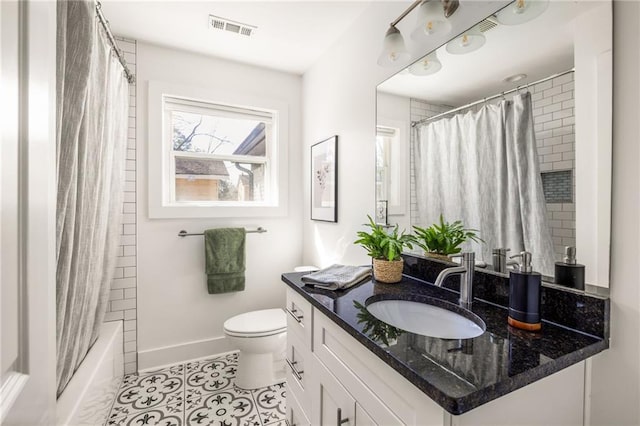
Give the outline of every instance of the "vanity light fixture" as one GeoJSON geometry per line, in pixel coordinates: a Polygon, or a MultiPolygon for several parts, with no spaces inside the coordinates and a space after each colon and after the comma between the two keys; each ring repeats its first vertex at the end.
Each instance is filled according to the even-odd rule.
{"type": "Polygon", "coordinates": [[[415,8],[419,7],[418,27],[412,33],[411,38],[418,41],[431,35],[448,33],[451,29],[451,25],[447,19],[455,12],[459,6],[459,0],[416,0],[399,16],[390,25],[384,37],[382,53],[380,55],[377,62],[379,66],[389,66],[395,63],[403,61],[410,57],[405,45],[403,36],[395,26],[403,19],[415,8]]]}
{"type": "Polygon", "coordinates": [[[414,30],[411,34],[411,38],[416,41],[423,41],[434,35],[448,34],[451,30],[451,24],[445,16],[444,4],[436,0],[424,0],[420,5],[418,12],[418,17],[416,26],[414,30]]]}
{"type": "Polygon", "coordinates": [[[398,61],[406,61],[410,56],[406,48],[402,35],[395,25],[391,24],[385,35],[382,52],[379,57],[377,63],[381,66],[388,66],[398,61]]]}
{"type": "Polygon", "coordinates": [[[446,51],[453,54],[465,54],[477,50],[485,44],[486,38],[477,25],[472,28],[453,40],[446,44],[446,51]]]}
{"type": "Polygon", "coordinates": [[[439,71],[443,67],[437,56],[435,50],[433,52],[417,61],[409,67],[409,72],[414,75],[419,76],[425,76],[434,74],[439,71]]]}
{"type": "Polygon", "coordinates": [[[541,15],[547,8],[549,4],[549,0],[516,0],[516,1],[503,9],[496,14],[496,18],[499,23],[505,25],[518,25],[532,20],[541,15]]]}

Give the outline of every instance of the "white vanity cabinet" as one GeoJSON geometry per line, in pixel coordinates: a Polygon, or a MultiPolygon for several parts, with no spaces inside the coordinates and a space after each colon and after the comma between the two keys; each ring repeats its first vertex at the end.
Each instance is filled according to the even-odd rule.
{"type": "Polygon", "coordinates": [[[288,422],[299,425],[309,420],[312,425],[338,425],[339,418],[343,425],[441,425],[443,420],[443,409],[432,401],[323,314],[291,289],[287,289],[288,327],[287,346],[287,360],[290,364],[287,373],[287,404],[288,422]],[[298,318],[302,310],[305,316],[300,323],[294,316],[292,305],[298,310],[298,318]],[[301,412],[296,420],[296,409],[300,408],[301,412]],[[307,330],[313,331],[307,335],[307,330]]]}
{"type": "Polygon", "coordinates": [[[343,425],[427,425],[450,426],[481,425],[584,425],[583,411],[584,401],[584,362],[578,363],[458,416],[450,414],[332,320],[289,287],[287,293],[287,308],[295,307],[297,314],[290,308],[287,350],[287,358],[290,364],[287,374],[287,420],[290,425],[338,426],[343,425]]]}
{"type": "Polygon", "coordinates": [[[313,310],[311,304],[298,294],[288,288],[287,293],[287,334],[286,361],[288,365],[286,370],[287,388],[287,407],[293,407],[292,413],[288,408],[288,419],[291,424],[308,424],[311,410],[310,386],[309,382],[312,375],[312,351],[311,347],[312,341],[312,320],[313,310]],[[290,400],[295,397],[294,401],[290,400]]]}

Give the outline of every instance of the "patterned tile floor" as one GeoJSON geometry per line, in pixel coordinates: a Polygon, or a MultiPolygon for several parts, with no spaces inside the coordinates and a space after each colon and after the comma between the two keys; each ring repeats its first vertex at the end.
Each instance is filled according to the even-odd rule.
{"type": "Polygon", "coordinates": [[[174,426],[209,425],[214,426],[285,426],[285,384],[281,383],[269,387],[252,390],[245,390],[235,387],[234,382],[237,364],[237,352],[222,357],[176,365],[160,370],[139,375],[125,375],[109,415],[106,425],[119,425],[136,426],[151,425],[174,426]]]}

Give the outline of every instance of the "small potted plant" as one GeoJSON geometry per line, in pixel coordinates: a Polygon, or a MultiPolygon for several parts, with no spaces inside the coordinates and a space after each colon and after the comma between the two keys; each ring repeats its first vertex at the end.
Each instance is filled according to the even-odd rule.
{"type": "Polygon", "coordinates": [[[361,231],[357,232],[358,239],[354,243],[362,246],[368,251],[368,255],[373,258],[373,274],[376,281],[387,283],[396,283],[402,281],[403,260],[401,256],[404,247],[412,248],[412,237],[403,232],[399,234],[397,224],[391,232],[387,232],[384,226],[375,223],[372,218],[368,215],[369,223],[364,225],[371,229],[371,232],[361,231]]]}
{"type": "Polygon", "coordinates": [[[427,228],[422,228],[414,226],[414,234],[412,237],[412,242],[424,250],[426,256],[446,261],[450,261],[450,255],[460,253],[462,244],[468,240],[479,242],[484,242],[477,235],[478,230],[465,228],[462,221],[458,220],[452,223],[445,222],[442,213],[439,218],[439,224],[436,223],[427,228]]]}

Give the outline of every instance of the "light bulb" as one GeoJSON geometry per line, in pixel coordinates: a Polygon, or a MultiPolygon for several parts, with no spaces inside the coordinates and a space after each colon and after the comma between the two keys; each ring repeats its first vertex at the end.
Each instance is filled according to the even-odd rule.
{"type": "Polygon", "coordinates": [[[518,25],[532,20],[539,16],[547,9],[549,2],[548,0],[516,0],[515,2],[502,9],[496,14],[496,18],[500,24],[507,25],[518,25]]]}
{"type": "Polygon", "coordinates": [[[459,54],[464,54],[472,52],[482,47],[486,41],[486,37],[483,35],[478,26],[475,26],[455,39],[446,44],[446,48],[447,52],[458,55],[459,54]]]}
{"type": "Polygon", "coordinates": [[[381,66],[389,66],[399,61],[408,59],[410,55],[405,47],[404,40],[399,30],[393,26],[390,26],[385,35],[382,52],[379,57],[377,63],[381,66]]]}
{"type": "Polygon", "coordinates": [[[409,72],[414,75],[419,76],[424,76],[433,74],[439,71],[442,67],[441,63],[437,57],[435,51],[417,61],[409,67],[409,72]]]}

